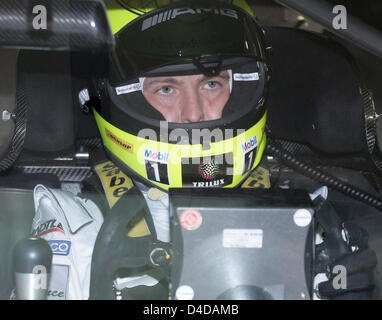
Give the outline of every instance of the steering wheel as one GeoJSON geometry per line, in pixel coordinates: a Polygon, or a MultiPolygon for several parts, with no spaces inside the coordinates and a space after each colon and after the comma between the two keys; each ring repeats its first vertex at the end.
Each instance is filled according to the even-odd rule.
{"type": "MultiPolygon", "coordinates": [[[[89,299],[96,300],[115,300],[116,296],[113,284],[117,270],[124,268],[136,269],[145,268],[150,268],[159,269],[166,279],[169,280],[169,268],[171,261],[171,251],[170,244],[162,242],[156,240],[156,234],[152,233],[146,236],[140,237],[134,237],[128,236],[128,231],[139,221],[144,217],[150,221],[149,210],[145,200],[137,188],[132,188],[125,194],[121,198],[114,206],[109,214],[105,219],[97,238],[93,252],[91,270],[90,293],[89,299]]],[[[131,300],[135,297],[129,297],[131,300]]]]}

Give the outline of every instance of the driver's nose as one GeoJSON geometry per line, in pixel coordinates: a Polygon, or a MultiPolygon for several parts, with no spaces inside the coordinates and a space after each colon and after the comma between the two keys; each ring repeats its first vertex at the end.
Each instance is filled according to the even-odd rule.
{"type": "Polygon", "coordinates": [[[181,101],[181,119],[182,123],[187,123],[198,122],[203,121],[204,117],[203,106],[203,99],[197,89],[198,88],[191,88],[189,87],[183,91],[183,97],[181,101]]]}

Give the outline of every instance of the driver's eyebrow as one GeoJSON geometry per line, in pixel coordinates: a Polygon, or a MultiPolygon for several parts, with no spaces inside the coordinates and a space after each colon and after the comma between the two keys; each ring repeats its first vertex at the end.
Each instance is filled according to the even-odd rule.
{"type": "Polygon", "coordinates": [[[219,78],[226,80],[229,80],[229,76],[228,72],[224,71],[217,75],[213,76],[207,76],[203,75],[201,76],[201,80],[207,80],[219,78]]]}
{"type": "Polygon", "coordinates": [[[207,78],[222,78],[226,80],[229,80],[230,77],[228,72],[226,71],[224,71],[215,76],[209,77],[207,78]]]}
{"type": "MultiPolygon", "coordinates": [[[[144,86],[150,87],[151,86],[159,83],[160,84],[167,83],[169,84],[180,85],[184,83],[184,76],[176,76],[172,77],[158,77],[146,78],[144,82],[144,86]]],[[[229,75],[227,71],[224,71],[219,74],[215,76],[209,77],[211,76],[200,75],[200,77],[199,81],[204,81],[212,79],[220,78],[225,80],[229,80],[229,75]]]]}
{"type": "Polygon", "coordinates": [[[150,86],[159,83],[179,84],[181,84],[184,82],[174,77],[166,77],[164,78],[154,78],[150,79],[146,78],[146,79],[144,82],[144,86],[150,86]]]}

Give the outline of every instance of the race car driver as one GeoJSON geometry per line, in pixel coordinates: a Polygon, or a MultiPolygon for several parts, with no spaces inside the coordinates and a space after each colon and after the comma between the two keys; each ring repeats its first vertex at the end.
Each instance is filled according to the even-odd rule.
{"type": "MultiPolygon", "coordinates": [[[[109,77],[98,82],[97,86],[100,102],[93,110],[107,152],[117,166],[132,177],[147,201],[158,240],[169,241],[168,229],[168,197],[153,190],[167,190],[171,187],[239,187],[260,162],[266,142],[265,134],[266,102],[270,73],[267,48],[263,30],[257,22],[245,1],[198,2],[194,1],[176,2],[145,13],[136,9],[138,3],[131,1],[128,12],[142,13],[126,26],[119,21],[111,26],[116,35],[117,46],[109,77]],[[194,135],[200,128],[211,134],[206,136],[194,135]],[[220,132],[211,141],[212,132],[220,132]]],[[[349,291],[362,292],[358,296],[352,292],[333,290],[328,280],[320,285],[322,297],[346,298],[369,297],[373,287],[369,272],[373,267],[375,259],[365,259],[367,267],[353,268],[355,274],[349,277],[349,291]],[[360,270],[367,271],[363,276],[358,275],[360,270]]],[[[334,208],[326,203],[325,211],[336,216],[334,208]]],[[[110,17],[117,17],[119,10],[111,10],[110,17]]],[[[322,219],[322,225],[326,224],[328,220],[322,219]]],[[[351,257],[360,254],[362,250],[351,257]]]]}
{"type": "MultiPolygon", "coordinates": [[[[249,8],[243,1],[233,1],[232,5],[222,1],[187,1],[172,3],[141,15],[129,23],[126,19],[117,21],[113,27],[118,45],[111,61],[110,74],[105,78],[97,79],[88,91],[98,99],[90,101],[106,151],[115,164],[104,162],[97,165],[96,170],[103,183],[111,171],[122,171],[127,174],[107,183],[120,187],[110,192],[105,189],[110,209],[114,210],[133,186],[138,187],[146,202],[151,215],[139,221],[130,232],[137,236],[152,233],[162,242],[169,242],[168,198],[165,191],[172,187],[233,187],[240,186],[260,162],[265,146],[266,99],[270,73],[263,30],[250,14],[244,10],[249,8]]],[[[127,292],[126,297],[134,299],[134,287],[143,283],[151,286],[163,283],[160,275],[148,272],[136,277],[126,277],[114,283],[116,290],[127,292]]],[[[367,274],[362,280],[362,284],[348,289],[365,292],[372,289],[367,274]]],[[[102,267],[93,254],[92,275],[102,267]]],[[[337,296],[348,292],[333,292],[327,289],[328,295],[337,296]]],[[[129,7],[130,11],[120,7],[124,15],[135,10],[129,7]]],[[[159,296],[166,296],[165,291],[159,290],[159,296]]]]}
{"type": "MultiPolygon", "coordinates": [[[[234,187],[240,185],[260,162],[266,139],[264,134],[266,114],[265,105],[267,86],[270,77],[263,31],[250,14],[239,7],[222,2],[188,2],[169,5],[150,12],[135,19],[116,33],[117,46],[112,60],[109,77],[98,81],[95,86],[100,102],[93,108],[98,127],[108,154],[116,165],[130,176],[143,194],[148,204],[158,240],[169,242],[168,196],[155,190],[167,191],[171,187],[234,187]],[[242,143],[247,147],[243,152],[242,143]]],[[[95,170],[102,171],[102,167],[97,166],[95,170]]]]}

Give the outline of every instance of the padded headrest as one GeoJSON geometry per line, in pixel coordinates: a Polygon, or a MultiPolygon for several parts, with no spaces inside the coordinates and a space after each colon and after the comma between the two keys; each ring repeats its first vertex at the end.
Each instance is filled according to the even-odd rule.
{"type": "Polygon", "coordinates": [[[273,49],[271,58],[272,76],[268,104],[268,127],[275,138],[285,139],[309,145],[320,151],[328,153],[343,153],[362,152],[367,150],[366,142],[364,108],[359,89],[361,83],[357,68],[348,52],[339,44],[316,34],[300,30],[284,28],[267,28],[266,32],[273,49]]]}
{"type": "Polygon", "coordinates": [[[23,89],[25,89],[25,97],[28,108],[28,116],[26,138],[25,137],[24,149],[40,152],[55,152],[69,149],[74,143],[75,129],[74,131],[73,108],[72,88],[71,75],[71,58],[70,53],[60,52],[26,51],[21,51],[19,56],[18,75],[23,84],[23,89]]]}

